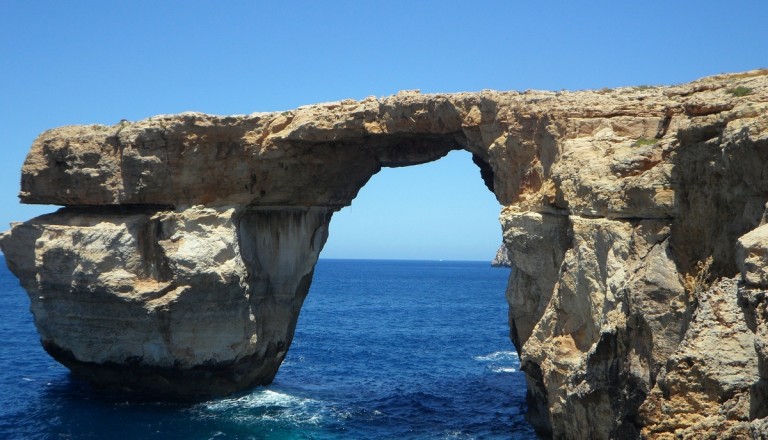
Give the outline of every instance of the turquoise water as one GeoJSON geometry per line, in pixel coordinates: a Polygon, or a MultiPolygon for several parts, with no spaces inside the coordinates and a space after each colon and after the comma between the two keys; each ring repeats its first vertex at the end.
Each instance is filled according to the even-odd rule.
{"type": "Polygon", "coordinates": [[[310,294],[303,308],[292,347],[273,385],[235,396],[189,405],[137,401],[123,395],[99,393],[69,377],[67,370],[49,358],[40,347],[28,309],[28,301],[18,283],[0,260],[0,329],[4,342],[0,347],[0,438],[39,439],[474,439],[523,439],[536,438],[525,419],[525,381],[515,351],[508,338],[507,313],[504,291],[509,269],[490,268],[488,262],[444,262],[356,260],[319,260],[310,294]]]}

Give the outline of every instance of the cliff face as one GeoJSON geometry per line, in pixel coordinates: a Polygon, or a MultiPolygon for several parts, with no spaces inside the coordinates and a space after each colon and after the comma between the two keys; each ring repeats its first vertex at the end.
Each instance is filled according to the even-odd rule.
{"type": "Polygon", "coordinates": [[[0,240],[9,265],[28,292],[44,348],[76,374],[99,384],[165,395],[192,397],[220,394],[271,381],[286,352],[333,212],[351,203],[360,188],[382,167],[413,165],[437,159],[454,149],[470,150],[486,184],[500,202],[504,242],[513,268],[508,289],[511,334],[528,378],[530,419],[542,435],[560,438],[656,438],[768,435],[768,316],[766,312],[768,233],[763,221],[768,194],[768,71],[757,71],[704,79],[675,87],[641,87],[589,92],[491,92],[432,95],[405,92],[392,97],[314,105],[287,112],[224,117],[195,114],[164,116],[112,126],[63,127],[43,133],[33,145],[23,169],[21,201],[65,206],[59,212],[14,225],[0,240]]]}

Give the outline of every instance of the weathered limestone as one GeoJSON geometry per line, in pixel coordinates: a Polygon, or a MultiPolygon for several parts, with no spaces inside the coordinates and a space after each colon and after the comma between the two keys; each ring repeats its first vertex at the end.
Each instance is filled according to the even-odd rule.
{"type": "Polygon", "coordinates": [[[682,342],[667,360],[655,387],[641,407],[642,416],[646,426],[644,432],[647,436],[655,438],[749,438],[750,434],[750,406],[766,407],[766,400],[751,402],[750,387],[758,381],[757,360],[754,350],[754,335],[749,329],[743,312],[738,304],[737,284],[735,280],[724,279],[697,295],[698,306],[682,342]]]}
{"type": "Polygon", "coordinates": [[[320,104],[280,113],[222,117],[190,113],[110,126],[63,127],[43,133],[35,142],[22,171],[22,202],[64,205],[60,211],[14,226],[0,238],[9,265],[28,291],[44,347],[77,374],[99,384],[145,392],[196,398],[271,382],[286,352],[333,212],[351,203],[361,187],[383,167],[412,165],[435,160],[455,149],[470,150],[484,182],[500,201],[504,244],[512,266],[507,296],[510,306],[510,333],[528,380],[529,418],[542,436],[558,438],[704,438],[768,436],[768,299],[768,233],[764,227],[768,197],[768,70],[705,78],[686,85],[577,92],[492,92],[428,95],[406,92],[388,98],[320,104]]]}
{"type": "Polygon", "coordinates": [[[103,209],[98,212],[71,207],[15,226],[2,242],[11,269],[18,275],[27,291],[34,294],[31,307],[44,349],[79,376],[102,385],[163,396],[190,398],[226,394],[247,386],[270,383],[291,342],[299,311],[310,285],[314,265],[326,239],[331,212],[326,208],[288,209],[236,208],[206,208],[197,206],[181,211],[103,209]]]}

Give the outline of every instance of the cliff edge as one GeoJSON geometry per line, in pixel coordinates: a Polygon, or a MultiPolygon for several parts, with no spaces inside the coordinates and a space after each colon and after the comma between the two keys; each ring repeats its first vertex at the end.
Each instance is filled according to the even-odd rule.
{"type": "Polygon", "coordinates": [[[457,148],[471,152],[482,179],[500,203],[504,244],[513,269],[507,292],[511,334],[528,381],[529,419],[542,436],[558,438],[735,438],[768,436],[768,270],[768,214],[768,70],[708,77],[685,85],[574,92],[494,92],[423,95],[409,91],[390,97],[312,105],[281,113],[223,116],[187,113],[118,124],[62,127],[45,132],[34,142],[22,170],[21,202],[61,205],[60,211],[14,225],[0,239],[9,266],[28,293],[43,347],[76,375],[100,385],[168,397],[199,398],[271,382],[286,352],[334,211],[349,204],[369,178],[383,167],[415,165],[434,160],[457,148]]]}

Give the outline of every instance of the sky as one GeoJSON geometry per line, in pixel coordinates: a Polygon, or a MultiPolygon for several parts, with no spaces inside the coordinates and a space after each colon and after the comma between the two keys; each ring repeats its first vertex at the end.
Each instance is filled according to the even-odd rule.
{"type": "MultiPolygon", "coordinates": [[[[25,206],[18,204],[20,169],[31,142],[45,129],[72,124],[117,124],[121,119],[140,120],[154,115],[196,111],[222,115],[285,110],[312,103],[391,95],[405,89],[420,89],[422,93],[494,90],[573,90],[623,86],[679,84],[714,74],[768,67],[768,1],[618,1],[323,1],[44,1],[0,0],[0,227],[57,209],[51,206],[25,206]]],[[[491,260],[502,239],[498,218],[500,206],[481,180],[467,153],[455,152],[434,163],[381,171],[362,189],[352,205],[335,214],[322,258],[373,258],[491,260]]]]}

